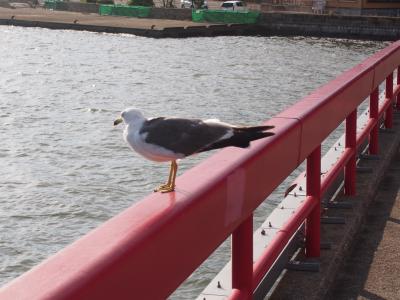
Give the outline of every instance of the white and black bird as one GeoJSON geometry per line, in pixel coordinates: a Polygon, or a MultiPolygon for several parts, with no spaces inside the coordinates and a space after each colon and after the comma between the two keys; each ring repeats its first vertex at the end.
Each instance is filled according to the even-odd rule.
{"type": "Polygon", "coordinates": [[[229,146],[244,148],[248,147],[251,141],[274,135],[274,133],[267,131],[275,127],[273,126],[256,126],[250,127],[236,126],[221,122],[216,119],[202,120],[198,119],[194,119],[158,117],[146,119],[140,110],[133,108],[126,108],[114,122],[114,126],[124,121],[126,126],[123,133],[124,140],[128,143],[131,148],[146,158],[153,161],[160,162],[171,161],[171,166],[168,181],[154,190],[166,193],[174,190],[175,186],[175,182],[178,166],[176,161],[190,155],[210,150],[222,148],[229,146]]]}

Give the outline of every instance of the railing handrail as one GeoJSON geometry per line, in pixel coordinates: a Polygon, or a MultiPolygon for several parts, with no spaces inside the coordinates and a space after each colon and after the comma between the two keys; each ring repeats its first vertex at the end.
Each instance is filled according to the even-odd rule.
{"type": "MultiPolygon", "coordinates": [[[[275,136],[254,142],[250,149],[227,148],[210,157],[178,178],[176,192],[164,194],[156,193],[150,195],[106,222],[83,237],[0,289],[0,299],[133,299],[163,299],[173,292],[237,227],[244,222],[275,188],[317,148],[334,129],[338,127],[379,84],[400,65],[400,42],[396,42],[366,60],[317,90],[267,122],[276,126],[275,136]]],[[[243,295],[236,290],[235,295],[243,295]]]]}

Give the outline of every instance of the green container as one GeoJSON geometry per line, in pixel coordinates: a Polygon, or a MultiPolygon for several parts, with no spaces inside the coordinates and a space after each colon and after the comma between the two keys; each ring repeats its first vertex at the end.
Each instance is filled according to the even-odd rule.
{"type": "Polygon", "coordinates": [[[208,22],[212,23],[235,24],[253,24],[257,23],[258,17],[260,16],[260,12],[250,11],[246,12],[236,11],[212,10],[192,10],[192,20],[195,22],[208,22]]]}
{"type": "Polygon", "coordinates": [[[151,12],[151,7],[137,6],[114,5],[100,5],[99,10],[99,14],[102,15],[124,16],[130,17],[145,18],[149,16],[151,12]]]}
{"type": "Polygon", "coordinates": [[[99,14],[102,15],[112,15],[113,11],[113,9],[114,5],[100,5],[99,8],[99,14]]]}
{"type": "Polygon", "coordinates": [[[45,0],[44,5],[46,9],[51,9],[56,10],[57,8],[58,1],[50,0],[45,0]]]}

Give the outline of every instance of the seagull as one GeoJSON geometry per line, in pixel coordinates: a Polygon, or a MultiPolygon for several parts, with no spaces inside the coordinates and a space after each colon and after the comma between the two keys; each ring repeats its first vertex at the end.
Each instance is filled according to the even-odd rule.
{"type": "Polygon", "coordinates": [[[168,180],[165,184],[159,186],[153,191],[165,193],[174,191],[178,166],[177,161],[178,160],[197,153],[231,146],[243,148],[249,147],[251,141],[274,135],[274,133],[267,131],[275,127],[266,125],[249,127],[231,125],[220,121],[216,119],[203,120],[199,119],[189,119],[173,117],[167,117],[145,118],[143,114],[139,109],[133,108],[126,108],[114,122],[114,127],[122,122],[126,125],[123,134],[123,138],[133,150],[148,159],[157,162],[171,162],[168,180]]]}

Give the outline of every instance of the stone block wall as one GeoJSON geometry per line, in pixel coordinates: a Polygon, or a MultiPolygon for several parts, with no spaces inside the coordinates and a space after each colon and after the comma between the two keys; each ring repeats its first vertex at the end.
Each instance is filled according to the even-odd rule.
{"type": "Polygon", "coordinates": [[[343,38],[353,38],[379,40],[396,40],[400,38],[400,18],[386,17],[347,16],[337,15],[298,14],[294,13],[262,13],[259,20],[259,24],[264,35],[293,35],[316,36],[343,38]]]}
{"type": "Polygon", "coordinates": [[[192,14],[191,9],[186,9],[166,8],[162,8],[154,7],[152,9],[149,17],[155,19],[160,19],[181,20],[191,20],[192,18],[192,14]]]}
{"type": "Polygon", "coordinates": [[[57,5],[58,10],[62,10],[69,11],[84,13],[99,13],[99,5],[98,5],[94,3],[90,3],[70,2],[59,2],[57,5]]]}
{"type": "MultiPolygon", "coordinates": [[[[182,20],[192,20],[191,9],[162,8],[157,7],[153,7],[149,18],[158,19],[182,20]]],[[[61,2],[57,5],[59,10],[70,11],[85,13],[99,13],[99,5],[92,3],[68,2],[61,2]]]]}

